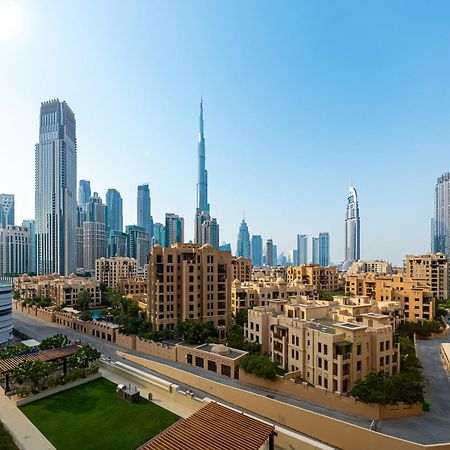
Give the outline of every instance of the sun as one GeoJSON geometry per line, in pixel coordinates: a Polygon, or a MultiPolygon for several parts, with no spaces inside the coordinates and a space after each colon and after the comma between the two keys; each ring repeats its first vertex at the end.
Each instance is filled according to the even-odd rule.
{"type": "Polygon", "coordinates": [[[23,17],[22,10],[18,1],[14,0],[0,0],[0,43],[9,41],[11,40],[21,33],[23,24],[23,17]]]}

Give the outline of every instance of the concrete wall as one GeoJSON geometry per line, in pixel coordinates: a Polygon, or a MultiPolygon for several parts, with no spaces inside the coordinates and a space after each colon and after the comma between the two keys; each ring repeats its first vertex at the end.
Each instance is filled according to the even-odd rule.
{"type": "Polygon", "coordinates": [[[421,450],[425,449],[442,450],[450,450],[450,443],[426,446],[385,435],[316,413],[256,394],[212,381],[185,371],[121,352],[117,352],[118,356],[141,365],[193,387],[209,393],[223,400],[262,416],[313,438],[337,447],[348,450],[391,450],[421,450]]]}
{"type": "Polygon", "coordinates": [[[177,346],[171,346],[161,343],[143,339],[136,337],[136,351],[147,354],[175,361],[177,360],[177,346]]]}
{"type": "Polygon", "coordinates": [[[134,335],[126,335],[118,332],[117,334],[116,332],[116,345],[123,347],[129,350],[136,350],[136,336],[134,335]]]}
{"type": "Polygon", "coordinates": [[[423,414],[422,408],[422,404],[406,405],[408,404],[391,405],[385,406],[360,402],[353,397],[342,396],[338,394],[331,393],[319,387],[312,387],[305,383],[296,383],[292,380],[283,379],[283,377],[278,377],[273,381],[263,379],[252,374],[247,374],[244,370],[240,369],[239,378],[241,382],[260,387],[267,390],[279,392],[290,397],[309,402],[325,406],[328,408],[348,413],[352,415],[363,416],[370,419],[379,420],[394,418],[414,416],[423,414]]]}

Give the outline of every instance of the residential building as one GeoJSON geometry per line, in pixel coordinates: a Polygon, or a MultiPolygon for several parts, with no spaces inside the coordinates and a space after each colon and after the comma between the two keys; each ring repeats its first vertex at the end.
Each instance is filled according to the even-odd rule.
{"type": "Polygon", "coordinates": [[[117,288],[120,280],[125,279],[135,278],[137,271],[137,263],[134,258],[124,257],[113,257],[109,258],[101,258],[96,261],[96,265],[95,276],[97,281],[106,285],[111,288],[117,288]]]}
{"type": "Polygon", "coordinates": [[[35,274],[36,272],[36,240],[35,225],[35,221],[31,219],[27,219],[22,221],[22,227],[27,228],[29,232],[29,249],[28,266],[29,268],[28,273],[35,274]]]}
{"type": "Polygon", "coordinates": [[[274,251],[273,247],[274,247],[272,239],[268,239],[266,242],[265,262],[265,265],[269,267],[275,266],[274,265],[274,251]]]}
{"type": "Polygon", "coordinates": [[[426,280],[430,289],[438,299],[449,299],[449,284],[450,280],[449,273],[450,267],[448,257],[442,253],[434,254],[431,253],[423,255],[406,255],[406,268],[405,275],[410,278],[426,280]]]}
{"type": "Polygon", "coordinates": [[[86,180],[81,180],[79,181],[78,194],[78,205],[81,207],[82,211],[86,211],[86,206],[89,201],[91,197],[91,192],[90,181],[86,180]]]}
{"type": "Polygon", "coordinates": [[[309,263],[308,262],[308,240],[307,235],[297,235],[297,246],[298,264],[296,265],[301,265],[309,263]]]}
{"type": "Polygon", "coordinates": [[[236,255],[237,257],[250,258],[250,236],[247,224],[244,218],[240,224],[239,231],[237,240],[237,244],[236,255]]]}
{"type": "Polygon", "coordinates": [[[21,275],[29,272],[30,258],[30,233],[29,229],[21,226],[9,225],[4,229],[0,229],[0,274],[5,275],[21,275]]]}
{"type": "Polygon", "coordinates": [[[323,267],[312,264],[308,264],[304,265],[287,267],[287,279],[288,283],[292,283],[297,279],[306,284],[311,284],[317,287],[318,290],[322,290],[333,291],[339,289],[339,278],[337,268],[333,266],[323,267]]]}
{"type": "Polygon", "coordinates": [[[176,243],[184,243],[184,218],[181,217],[172,213],[165,213],[165,241],[166,247],[170,247],[176,243]]]}
{"type": "Polygon", "coordinates": [[[157,246],[153,247],[148,266],[148,315],[154,330],[173,329],[181,322],[188,319],[195,319],[210,323],[219,329],[219,340],[224,340],[231,323],[231,305],[232,259],[230,251],[222,251],[207,244],[201,247],[195,244],[174,244],[169,249],[157,246]]]}
{"type": "Polygon", "coordinates": [[[12,305],[12,289],[11,284],[0,280],[0,347],[9,344],[13,337],[13,328],[12,305]]]}
{"type": "Polygon", "coordinates": [[[435,211],[434,218],[432,221],[432,238],[431,249],[433,253],[443,253],[450,257],[450,217],[448,213],[450,206],[450,174],[448,172],[438,177],[435,187],[435,211]]]}
{"type": "Polygon", "coordinates": [[[126,227],[127,243],[127,254],[130,258],[134,258],[136,260],[138,268],[146,266],[150,249],[150,238],[148,233],[142,227],[134,225],[129,225],[126,227]]]}
{"type": "Polygon", "coordinates": [[[0,229],[5,228],[9,225],[15,225],[15,215],[14,194],[8,194],[0,193],[0,229]]]}
{"type": "Polygon", "coordinates": [[[252,263],[251,259],[240,257],[234,257],[232,260],[233,277],[233,281],[238,280],[242,282],[250,281],[252,274],[252,263]]]}
{"type": "Polygon", "coordinates": [[[327,232],[321,232],[323,233],[319,233],[318,243],[319,249],[319,265],[323,267],[329,266],[330,262],[330,240],[329,233],[327,232]]]}
{"type": "Polygon", "coordinates": [[[122,232],[118,231],[111,231],[109,235],[108,242],[108,258],[115,257],[127,257],[128,253],[127,245],[128,237],[127,233],[122,232]]]}
{"type": "Polygon", "coordinates": [[[119,192],[115,189],[109,188],[106,194],[107,222],[107,225],[109,232],[116,231],[123,232],[123,204],[121,196],[119,192]]]}
{"type": "Polygon", "coordinates": [[[159,245],[163,247],[165,247],[165,228],[164,224],[160,223],[155,223],[154,226],[154,233],[152,247],[155,245],[159,245]]]}
{"type": "Polygon", "coordinates": [[[289,372],[295,372],[296,376],[306,382],[330,392],[349,393],[356,381],[362,379],[371,373],[385,372],[390,375],[398,371],[398,347],[395,343],[389,316],[375,313],[362,314],[358,323],[352,317],[347,321],[333,321],[327,312],[327,306],[297,298],[295,301],[270,301],[268,306],[254,308],[248,311],[248,322],[245,328],[246,339],[262,344],[262,352],[268,353],[272,360],[283,369],[289,372]]]}
{"type": "Polygon", "coordinates": [[[77,213],[76,190],[77,167],[76,152],[76,127],[75,116],[67,104],[58,100],[41,103],[39,141],[35,149],[35,210],[36,228],[37,274],[69,274],[75,271],[77,260],[77,242],[76,235],[77,213]]]}
{"type": "Polygon", "coordinates": [[[388,261],[376,260],[360,260],[354,262],[347,271],[347,275],[354,275],[369,272],[379,274],[392,274],[393,270],[392,265],[388,261]]]}
{"type": "Polygon", "coordinates": [[[345,260],[343,264],[342,270],[346,271],[354,261],[360,260],[360,223],[359,206],[357,192],[354,187],[349,187],[349,195],[347,199],[347,204],[345,226],[345,260]]]}
{"type": "Polygon", "coordinates": [[[262,267],[263,265],[263,243],[261,235],[252,235],[251,240],[251,254],[252,264],[255,266],[262,267]]]}
{"type": "Polygon", "coordinates": [[[150,241],[153,236],[153,219],[151,213],[151,202],[149,184],[138,185],[137,206],[137,225],[142,228],[148,235],[150,241]]]}

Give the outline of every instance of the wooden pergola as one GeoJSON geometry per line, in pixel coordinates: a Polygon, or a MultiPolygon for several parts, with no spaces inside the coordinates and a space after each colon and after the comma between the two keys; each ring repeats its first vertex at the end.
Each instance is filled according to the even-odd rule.
{"type": "Polygon", "coordinates": [[[5,378],[5,395],[10,391],[10,374],[24,361],[39,361],[37,360],[48,362],[62,362],[64,376],[67,371],[67,358],[74,355],[82,346],[78,344],[73,344],[64,347],[37,352],[0,360],[0,376],[5,378]]]}

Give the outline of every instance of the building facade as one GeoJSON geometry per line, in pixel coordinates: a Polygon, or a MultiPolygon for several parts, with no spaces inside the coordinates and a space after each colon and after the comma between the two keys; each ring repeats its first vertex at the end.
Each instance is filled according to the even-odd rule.
{"type": "Polygon", "coordinates": [[[309,264],[304,265],[287,267],[287,279],[288,283],[292,283],[296,280],[300,280],[304,284],[310,284],[315,286],[319,290],[334,291],[339,288],[339,278],[337,268],[333,266],[323,267],[319,265],[309,264]]]}
{"type": "Polygon", "coordinates": [[[300,265],[307,264],[308,262],[308,240],[307,235],[297,235],[297,251],[298,263],[295,265],[300,265]]]}
{"type": "Polygon", "coordinates": [[[141,227],[134,225],[130,225],[126,227],[127,243],[127,256],[136,260],[138,268],[146,266],[148,257],[150,250],[150,237],[148,233],[141,227]]]}
{"type": "Polygon", "coordinates": [[[166,247],[170,247],[176,243],[184,243],[184,218],[172,213],[165,213],[165,241],[166,247]]]}
{"type": "Polygon", "coordinates": [[[109,188],[106,194],[107,222],[107,225],[109,232],[116,231],[123,232],[123,204],[121,196],[119,192],[115,189],[109,188]]]}
{"type": "Polygon", "coordinates": [[[151,213],[151,201],[149,185],[148,184],[138,185],[137,204],[137,225],[142,228],[148,235],[150,240],[153,235],[153,219],[151,213]]]}
{"type": "Polygon", "coordinates": [[[96,261],[95,279],[100,283],[106,284],[108,287],[116,289],[121,279],[128,279],[135,278],[137,274],[137,263],[134,258],[122,257],[113,257],[111,258],[101,258],[96,261]]]}
{"type": "Polygon", "coordinates": [[[449,213],[450,207],[450,174],[448,172],[438,177],[435,187],[435,214],[432,223],[432,235],[431,250],[434,254],[440,252],[450,256],[450,217],[449,213]]]}
{"type": "Polygon", "coordinates": [[[12,305],[12,289],[11,284],[0,280],[0,347],[9,343],[13,337],[13,328],[12,305]]]}
{"type": "Polygon", "coordinates": [[[90,181],[86,180],[81,180],[79,181],[78,194],[78,204],[84,212],[86,210],[86,206],[91,196],[91,192],[90,181]]]}
{"type": "Polygon", "coordinates": [[[247,259],[251,257],[250,252],[250,236],[247,224],[245,220],[246,219],[242,219],[239,229],[237,240],[236,256],[239,257],[247,258],[247,259]]]}
{"type": "Polygon", "coordinates": [[[70,274],[76,269],[77,255],[76,232],[77,213],[76,204],[76,187],[77,171],[76,126],[74,114],[67,104],[58,100],[52,100],[41,104],[40,117],[39,142],[35,149],[35,209],[36,231],[37,261],[37,273],[42,274],[70,274]]]}
{"type": "Polygon", "coordinates": [[[320,233],[319,234],[318,240],[319,252],[319,260],[318,262],[320,266],[324,267],[329,266],[330,262],[330,240],[329,233],[327,232],[322,232],[320,233]]]}
{"type": "Polygon", "coordinates": [[[251,254],[252,264],[255,266],[262,267],[263,265],[263,243],[261,235],[252,235],[251,240],[251,254]]]}
{"type": "Polygon", "coordinates": [[[2,193],[0,196],[0,228],[5,228],[9,225],[15,225],[15,213],[14,194],[6,194],[2,193]]]}
{"type": "Polygon", "coordinates": [[[353,262],[360,259],[360,223],[359,206],[357,192],[354,187],[349,187],[349,195],[347,199],[347,204],[345,226],[345,260],[343,266],[343,271],[347,270],[353,262]]]}
{"type": "Polygon", "coordinates": [[[21,226],[9,225],[4,229],[0,229],[0,274],[17,275],[21,275],[30,271],[30,229],[21,226]]]}

